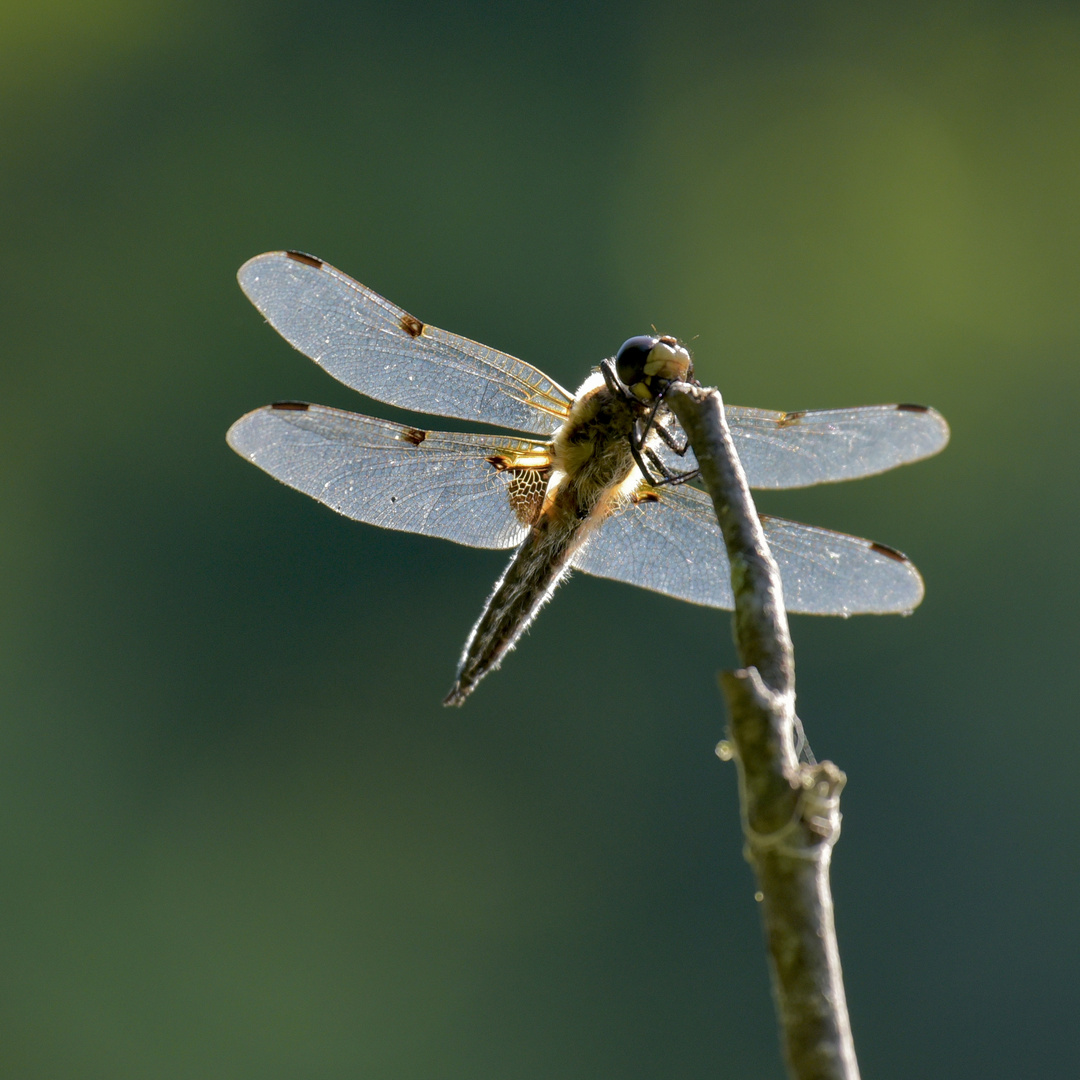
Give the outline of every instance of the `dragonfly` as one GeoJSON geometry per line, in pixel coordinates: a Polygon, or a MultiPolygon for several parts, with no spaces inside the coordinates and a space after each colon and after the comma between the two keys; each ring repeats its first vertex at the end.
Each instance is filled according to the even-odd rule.
{"type": "MultiPolygon", "coordinates": [[[[710,499],[704,491],[681,481],[693,476],[697,464],[661,398],[673,379],[693,377],[689,352],[673,337],[653,334],[631,338],[572,394],[536,367],[488,346],[427,324],[318,258],[281,250],[251,258],[237,273],[242,290],[282,337],[344,384],[377,401],[411,411],[502,428],[514,434],[435,431],[305,402],[282,401],[252,411],[232,424],[226,440],[237,453],[275,478],[354,520],[488,549],[516,549],[466,642],[446,705],[461,705],[485,675],[499,665],[570,570],[637,585],[684,601],[729,610],[734,606],[728,558],[710,499]]],[[[795,488],[868,476],[938,453],[948,442],[949,428],[940,413],[924,405],[895,404],[789,413],[727,405],[726,418],[750,487],[761,489],[795,488]]],[[[776,517],[762,516],[763,529],[780,570],[785,605],[790,612],[831,615],[910,613],[925,595],[921,575],[903,553],[883,544],[776,517]]]]}

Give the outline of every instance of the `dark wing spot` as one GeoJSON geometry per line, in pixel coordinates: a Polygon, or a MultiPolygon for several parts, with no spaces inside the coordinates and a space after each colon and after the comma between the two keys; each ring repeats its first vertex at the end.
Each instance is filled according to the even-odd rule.
{"type": "Polygon", "coordinates": [[[656,503],[660,501],[660,496],[656,491],[650,490],[644,490],[636,493],[632,496],[631,500],[634,505],[639,505],[643,503],[656,503]]]}
{"type": "Polygon", "coordinates": [[[537,519],[543,506],[551,471],[549,467],[539,468],[519,468],[511,470],[507,488],[507,493],[511,508],[518,520],[523,524],[532,525],[537,519]]]}
{"type": "Polygon", "coordinates": [[[804,418],[806,414],[805,410],[800,410],[796,411],[782,413],[776,421],[778,427],[783,428],[797,424],[804,418]]]}
{"type": "Polygon", "coordinates": [[[324,265],[323,261],[313,256],[297,251],[285,251],[287,257],[293,260],[317,269],[321,269],[324,265]]]}
{"type": "Polygon", "coordinates": [[[904,563],[910,562],[903,553],[886,545],[871,541],[870,548],[877,553],[899,562],[904,563]]]}
{"type": "Polygon", "coordinates": [[[415,446],[419,446],[427,437],[427,432],[423,430],[412,428],[404,428],[399,437],[415,446]]]}
{"type": "Polygon", "coordinates": [[[273,403],[270,407],[275,410],[290,411],[306,411],[309,407],[308,403],[296,401],[279,401],[273,403]]]}
{"type": "Polygon", "coordinates": [[[918,413],[925,413],[930,411],[928,406],[907,403],[897,404],[896,409],[899,411],[904,411],[918,413]]]}
{"type": "Polygon", "coordinates": [[[509,467],[509,462],[505,457],[498,455],[494,455],[486,458],[487,462],[494,467],[496,471],[501,472],[506,471],[509,467]]]}
{"type": "Polygon", "coordinates": [[[421,335],[424,329],[424,324],[419,320],[413,316],[407,313],[403,313],[400,319],[400,326],[409,336],[415,338],[421,335]]]}

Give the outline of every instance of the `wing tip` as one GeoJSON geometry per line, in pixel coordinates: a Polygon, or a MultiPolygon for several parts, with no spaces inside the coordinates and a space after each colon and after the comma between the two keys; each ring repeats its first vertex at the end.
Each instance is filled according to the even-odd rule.
{"type": "Polygon", "coordinates": [[[951,437],[951,431],[948,423],[942,413],[930,406],[911,403],[898,403],[893,408],[899,412],[905,412],[926,417],[927,421],[936,427],[939,437],[937,442],[923,454],[923,458],[931,456],[938,453],[946,447],[951,437]]]}
{"type": "Polygon", "coordinates": [[[897,583],[894,600],[887,606],[869,613],[910,616],[925,598],[925,583],[920,572],[911,560],[901,552],[890,546],[871,541],[869,547],[871,551],[896,564],[903,574],[903,580],[897,583]]]}
{"type": "Polygon", "coordinates": [[[850,612],[850,614],[874,614],[910,616],[921,603],[925,596],[925,583],[919,570],[907,555],[895,548],[875,541],[864,541],[869,551],[887,561],[886,565],[892,564],[898,576],[889,595],[889,600],[880,606],[850,612]]]}
{"type": "Polygon", "coordinates": [[[246,413],[235,421],[228,429],[226,433],[226,442],[232,450],[247,460],[252,460],[252,453],[245,445],[245,436],[254,418],[260,414],[265,412],[268,407],[264,406],[246,413]]]}
{"type": "Polygon", "coordinates": [[[285,249],[265,252],[246,260],[237,271],[237,278],[243,290],[247,292],[246,282],[252,278],[252,273],[271,262],[292,261],[319,270],[323,269],[327,264],[317,257],[298,250],[285,249]]]}
{"type": "Polygon", "coordinates": [[[237,419],[226,431],[226,442],[234,451],[247,460],[254,461],[255,450],[245,445],[247,441],[245,437],[258,418],[282,412],[306,412],[312,407],[309,403],[298,401],[280,401],[253,409],[237,419]]]}
{"type": "Polygon", "coordinates": [[[235,421],[228,429],[225,437],[227,445],[233,450],[241,456],[247,458],[248,455],[241,448],[241,444],[240,437],[246,420],[251,414],[249,413],[235,421]]]}
{"type": "Polygon", "coordinates": [[[245,280],[249,277],[252,270],[266,261],[266,260],[281,256],[284,252],[272,251],[270,252],[265,252],[247,259],[240,267],[237,272],[237,278],[243,289],[245,280]]]}

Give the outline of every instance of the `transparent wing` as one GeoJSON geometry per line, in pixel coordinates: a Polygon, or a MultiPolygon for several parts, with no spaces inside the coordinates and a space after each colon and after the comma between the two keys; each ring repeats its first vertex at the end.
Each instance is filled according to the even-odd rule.
{"type": "MultiPolygon", "coordinates": [[[[949,442],[949,427],[940,413],[923,405],[885,405],[786,413],[736,406],[726,406],[727,421],[751,488],[796,488],[869,476],[936,454],[949,442]]],[[[660,443],[660,455],[671,471],[680,472],[696,468],[696,460],[691,449],[682,458],[660,443]]]]}
{"type": "Polygon", "coordinates": [[[250,259],[238,272],[239,283],[250,300],[285,339],[350,387],[374,399],[417,412],[447,416],[546,435],[552,433],[568,415],[572,395],[531,365],[478,343],[425,324],[341,272],[315,258],[291,252],[272,252],[250,259]]]}
{"type": "Polygon", "coordinates": [[[228,442],[239,454],[278,479],[351,518],[382,527],[440,537],[478,548],[508,548],[521,543],[540,505],[546,485],[548,452],[546,444],[498,436],[428,432],[378,419],[315,405],[284,403],[255,410],[238,420],[227,433],[228,442]]]}
{"type": "MultiPolygon", "coordinates": [[[[602,523],[573,558],[573,567],[590,574],[629,583],[695,603],[727,609],[733,608],[729,561],[711,503],[706,493],[689,487],[656,489],[656,500],[630,504],[602,523]]],[[[795,613],[845,615],[868,613],[907,613],[919,604],[924,593],[922,579],[913,565],[897,551],[862,539],[777,518],[761,518],[773,554],[780,568],[786,608],[795,613]]]]}

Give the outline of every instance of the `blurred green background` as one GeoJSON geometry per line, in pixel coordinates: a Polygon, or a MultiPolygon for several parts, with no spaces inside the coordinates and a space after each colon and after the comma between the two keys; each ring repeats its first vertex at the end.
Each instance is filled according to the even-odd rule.
{"type": "Polygon", "coordinates": [[[866,1077],[1073,1077],[1079,1053],[1080,817],[1075,800],[1080,261],[1080,6],[1046,2],[443,5],[181,0],[43,0],[0,8],[0,354],[4,358],[0,536],[0,1076],[29,1080],[153,1078],[782,1077],[751,875],[741,856],[734,769],[712,756],[724,722],[714,672],[734,661],[727,616],[584,576],[566,584],[519,649],[460,712],[441,709],[461,645],[506,557],[358,525],[271,481],[225,447],[227,425],[255,405],[290,397],[379,412],[280,341],[238,290],[233,274],[246,257],[282,246],[312,251],[432,322],[523,356],[571,387],[627,337],[655,326],[693,342],[699,374],[736,403],[786,409],[911,400],[937,405],[951,421],[954,441],[942,457],[871,481],[762,499],[767,509],[902,547],[925,573],[928,598],[912,619],[794,620],[801,708],[816,750],[850,774],[833,877],[854,1034],[866,1077]]]}

